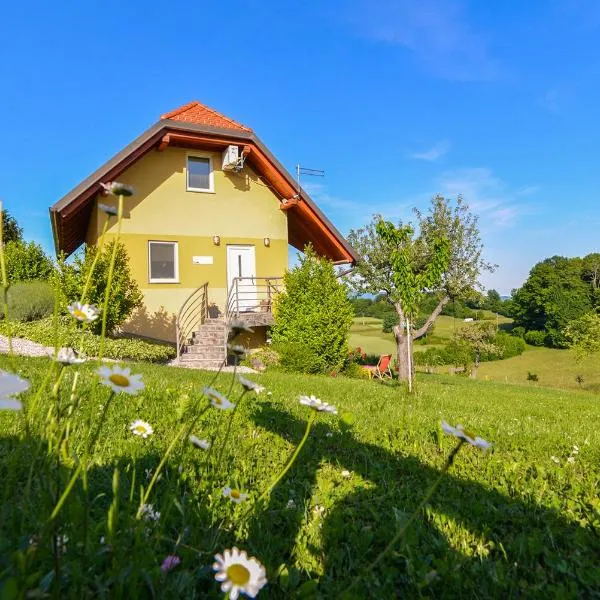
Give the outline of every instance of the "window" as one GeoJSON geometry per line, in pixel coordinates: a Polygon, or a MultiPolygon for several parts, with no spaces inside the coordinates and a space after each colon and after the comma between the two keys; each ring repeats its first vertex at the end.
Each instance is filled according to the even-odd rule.
{"type": "Polygon", "coordinates": [[[213,192],[213,180],[212,161],[210,157],[192,156],[188,156],[187,161],[187,190],[192,191],[209,192],[213,192]]]}
{"type": "Polygon", "coordinates": [[[178,258],[178,242],[167,242],[149,241],[149,281],[152,283],[170,283],[179,281],[178,258]]]}

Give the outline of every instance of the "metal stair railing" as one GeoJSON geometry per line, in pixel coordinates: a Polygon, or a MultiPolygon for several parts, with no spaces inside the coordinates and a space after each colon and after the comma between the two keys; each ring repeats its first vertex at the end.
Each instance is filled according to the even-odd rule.
{"type": "Polygon", "coordinates": [[[182,305],[177,317],[176,324],[177,362],[180,362],[181,355],[185,346],[190,344],[193,332],[197,330],[204,322],[208,315],[208,282],[206,282],[189,295],[182,305]]]}
{"type": "Polygon", "coordinates": [[[283,277],[235,277],[232,282],[228,295],[225,314],[227,324],[233,319],[240,319],[240,314],[249,313],[259,313],[272,312],[273,302],[274,298],[281,290],[283,277]]]}

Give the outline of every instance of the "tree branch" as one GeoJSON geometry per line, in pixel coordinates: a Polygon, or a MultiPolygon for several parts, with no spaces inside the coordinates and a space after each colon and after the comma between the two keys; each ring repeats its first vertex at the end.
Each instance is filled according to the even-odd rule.
{"type": "Polygon", "coordinates": [[[418,339],[426,334],[428,330],[440,314],[445,305],[450,301],[450,297],[446,295],[440,301],[434,310],[430,315],[424,325],[417,330],[413,334],[413,339],[418,339]]]}

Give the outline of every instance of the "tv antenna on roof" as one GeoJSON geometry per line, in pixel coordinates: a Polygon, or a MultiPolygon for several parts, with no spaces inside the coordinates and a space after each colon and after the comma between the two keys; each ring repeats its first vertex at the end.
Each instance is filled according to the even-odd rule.
{"type": "Polygon", "coordinates": [[[318,169],[314,169],[303,167],[299,164],[296,165],[297,181],[297,192],[299,196],[301,188],[301,175],[310,176],[321,177],[325,177],[325,171],[318,169]]]}

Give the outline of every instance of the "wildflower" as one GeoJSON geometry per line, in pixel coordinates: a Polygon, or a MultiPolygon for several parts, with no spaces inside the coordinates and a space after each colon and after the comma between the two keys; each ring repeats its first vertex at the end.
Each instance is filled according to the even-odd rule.
{"type": "Polygon", "coordinates": [[[239,382],[246,391],[253,391],[259,394],[264,391],[264,387],[238,374],[237,377],[239,382]]]}
{"type": "Polygon", "coordinates": [[[148,480],[149,481],[152,477],[152,469],[148,468],[146,468],[144,472],[145,474],[146,480],[148,480]]]}
{"type": "Polygon", "coordinates": [[[160,518],[161,514],[159,511],[155,511],[152,504],[144,504],[141,513],[143,517],[147,520],[158,521],[160,518]]]}
{"type": "Polygon", "coordinates": [[[232,355],[237,357],[240,358],[244,358],[246,355],[246,349],[244,346],[237,344],[227,344],[227,347],[229,351],[232,355]]]}
{"type": "Polygon", "coordinates": [[[239,489],[227,486],[223,488],[222,493],[224,497],[227,497],[235,503],[238,504],[242,502],[248,498],[248,494],[244,493],[241,493],[239,489]]]}
{"type": "Polygon", "coordinates": [[[224,410],[234,408],[235,404],[231,403],[228,399],[213,388],[209,387],[204,387],[203,390],[204,395],[210,400],[212,406],[224,410]]]}
{"type": "Polygon", "coordinates": [[[56,538],[56,544],[59,554],[65,554],[67,550],[67,545],[69,541],[69,537],[65,534],[61,534],[63,535],[58,535],[56,538]]]}
{"type": "Polygon", "coordinates": [[[82,357],[71,348],[61,348],[58,352],[56,357],[56,361],[66,366],[80,364],[87,360],[83,357],[82,357]]]}
{"type": "Polygon", "coordinates": [[[262,564],[254,556],[249,559],[245,551],[239,551],[236,546],[231,549],[226,550],[221,554],[216,554],[213,569],[216,573],[215,580],[221,583],[221,591],[229,594],[230,600],[237,600],[240,592],[254,599],[267,582],[266,571],[262,564]]]}
{"type": "Polygon", "coordinates": [[[490,448],[493,445],[480,437],[475,437],[472,433],[465,431],[463,426],[459,424],[455,427],[450,426],[446,421],[442,421],[442,428],[444,432],[466,441],[470,444],[481,449],[486,450],[490,448]]]}
{"type": "Polygon", "coordinates": [[[176,555],[168,555],[163,561],[160,568],[163,573],[167,573],[173,569],[181,563],[181,559],[176,555]]]}
{"type": "Polygon", "coordinates": [[[154,432],[152,426],[148,423],[138,419],[132,423],[129,428],[135,436],[136,435],[141,436],[145,439],[154,432]]]}
{"type": "Polygon", "coordinates": [[[287,509],[291,510],[296,508],[296,504],[294,500],[295,499],[289,499],[287,504],[286,507],[287,509]]]}
{"type": "Polygon", "coordinates": [[[333,437],[333,433],[332,432],[328,432],[324,435],[329,438],[333,437]]]}
{"type": "Polygon", "coordinates": [[[554,463],[559,464],[560,464],[560,459],[555,456],[551,456],[551,459],[554,463]]]}
{"type": "Polygon", "coordinates": [[[122,368],[116,365],[111,368],[107,367],[102,367],[97,370],[98,375],[102,378],[101,383],[111,388],[116,393],[121,392],[132,395],[136,394],[145,387],[144,383],[141,381],[142,375],[138,374],[132,376],[130,368],[122,368]]]}
{"type": "Polygon", "coordinates": [[[106,183],[102,183],[100,184],[104,190],[105,194],[111,194],[115,196],[122,196],[126,197],[134,195],[135,189],[131,186],[122,183],[116,182],[110,182],[106,183]]]}
{"type": "Polygon", "coordinates": [[[325,508],[321,505],[316,505],[313,509],[314,514],[318,517],[320,517],[324,514],[325,510],[325,508]]]}
{"type": "Polygon", "coordinates": [[[208,450],[210,447],[210,443],[209,441],[205,439],[201,439],[194,435],[190,435],[189,440],[195,447],[204,450],[208,450]]]}
{"type": "Polygon", "coordinates": [[[98,208],[103,211],[106,215],[111,216],[117,216],[118,214],[118,209],[115,207],[101,203],[98,203],[98,208]]]}
{"type": "Polygon", "coordinates": [[[346,470],[343,470],[341,473],[342,477],[349,479],[351,476],[351,475],[350,471],[346,470]]]}
{"type": "Polygon", "coordinates": [[[22,403],[18,400],[10,397],[16,394],[19,394],[28,390],[30,386],[29,382],[17,376],[0,370],[0,410],[20,410],[22,407],[22,403]]]}
{"type": "Polygon", "coordinates": [[[229,324],[229,336],[227,337],[233,338],[237,337],[241,333],[252,333],[255,331],[248,326],[242,321],[237,319],[232,319],[229,324]]]}
{"type": "Polygon", "coordinates": [[[567,460],[568,463],[570,464],[574,464],[575,460],[575,457],[574,456],[570,456],[567,460]]]}
{"type": "Polygon", "coordinates": [[[573,455],[577,455],[579,452],[579,447],[577,445],[573,445],[572,454],[573,455]]]}
{"type": "Polygon", "coordinates": [[[76,319],[81,322],[85,323],[89,323],[97,319],[99,315],[99,311],[94,305],[84,304],[78,302],[74,302],[67,307],[70,314],[76,319]]]}
{"type": "Polygon", "coordinates": [[[333,414],[337,414],[337,408],[327,403],[320,400],[313,395],[310,396],[300,396],[299,398],[300,404],[305,405],[314,410],[321,412],[328,412],[333,414]]]}

